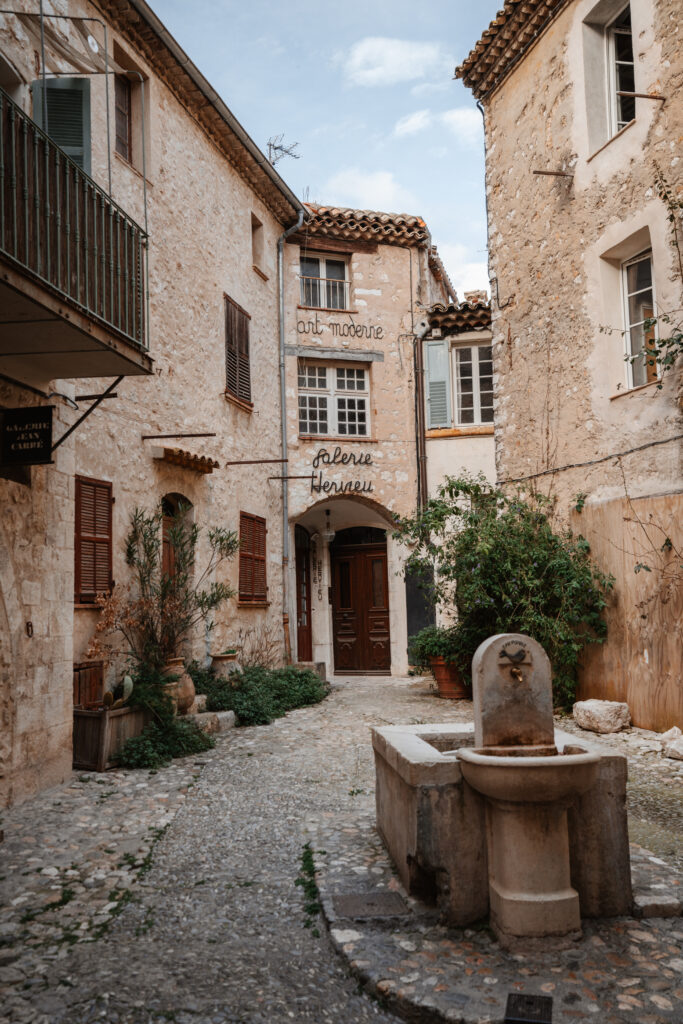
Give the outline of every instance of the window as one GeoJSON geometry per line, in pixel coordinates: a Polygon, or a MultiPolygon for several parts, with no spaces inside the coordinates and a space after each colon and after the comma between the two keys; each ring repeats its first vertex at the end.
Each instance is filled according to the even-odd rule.
{"type": "Polygon", "coordinates": [[[658,371],[653,348],[655,336],[655,325],[646,323],[655,316],[655,308],[651,252],[646,252],[622,264],[622,275],[624,300],[626,352],[628,356],[637,356],[636,360],[629,364],[629,385],[635,387],[648,383],[658,378],[658,371]]]}
{"type": "Polygon", "coordinates": [[[75,538],[75,602],[80,603],[94,603],[98,594],[110,592],[112,587],[112,483],[76,476],[75,538]]]}
{"type": "Polygon", "coordinates": [[[251,218],[252,254],[252,261],[253,267],[262,277],[266,277],[264,262],[264,230],[262,222],[252,213],[251,218]]]}
{"type": "Polygon", "coordinates": [[[622,94],[635,92],[634,60],[631,27],[631,17],[630,6],[627,6],[607,28],[608,64],[610,79],[610,134],[614,134],[623,128],[635,118],[635,97],[622,94]]]}
{"type": "Polygon", "coordinates": [[[131,84],[129,79],[118,74],[115,78],[115,148],[117,153],[130,163],[132,162],[132,121],[131,84]]]}
{"type": "Polygon", "coordinates": [[[47,79],[45,86],[45,98],[43,94],[43,81],[35,81],[32,86],[34,119],[49,135],[53,140],[75,163],[87,173],[91,174],[90,115],[90,83],[88,79],[69,78],[47,79]]]}
{"type": "Polygon", "coordinates": [[[345,366],[320,365],[303,362],[299,365],[298,375],[299,431],[300,435],[322,435],[346,437],[368,437],[369,415],[369,398],[368,371],[363,368],[345,366]]]}
{"type": "Polygon", "coordinates": [[[266,569],[266,520],[260,517],[240,511],[239,585],[238,590],[240,602],[262,603],[267,600],[266,569]]]}
{"type": "Polygon", "coordinates": [[[449,353],[449,343],[445,341],[428,341],[425,346],[427,421],[427,429],[448,428],[454,426],[479,425],[493,423],[493,382],[492,349],[491,344],[456,345],[449,353]]]}
{"type": "Polygon", "coordinates": [[[300,259],[300,271],[301,289],[300,302],[302,306],[334,310],[349,309],[349,296],[347,274],[347,263],[344,259],[302,255],[300,259]]]}
{"type": "Polygon", "coordinates": [[[249,338],[249,324],[250,316],[236,303],[226,295],[225,301],[226,335],[226,393],[234,398],[251,405],[249,338]]]}

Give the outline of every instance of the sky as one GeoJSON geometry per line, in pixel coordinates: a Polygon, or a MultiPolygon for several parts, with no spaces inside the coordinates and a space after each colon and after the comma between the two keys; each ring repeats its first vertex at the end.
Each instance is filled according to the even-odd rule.
{"type": "Polygon", "coordinates": [[[264,153],[269,139],[284,134],[284,144],[295,144],[299,159],[284,157],[276,168],[300,199],[331,205],[415,214],[424,218],[461,301],[464,291],[487,288],[483,124],[471,93],[453,75],[455,66],[467,55],[502,4],[496,0],[298,0],[150,0],[154,10],[264,153]]]}

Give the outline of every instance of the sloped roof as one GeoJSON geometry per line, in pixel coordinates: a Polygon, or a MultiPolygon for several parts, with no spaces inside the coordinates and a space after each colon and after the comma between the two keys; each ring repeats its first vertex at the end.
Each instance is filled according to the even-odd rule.
{"type": "Polygon", "coordinates": [[[427,311],[427,315],[431,329],[439,329],[448,334],[472,331],[491,330],[491,306],[490,301],[475,300],[454,304],[445,305],[438,303],[434,305],[427,311]]]}
{"type": "Polygon", "coordinates": [[[356,240],[403,246],[422,245],[428,242],[430,237],[426,224],[420,217],[410,215],[309,204],[305,204],[309,213],[302,230],[309,236],[321,235],[350,240],[356,240]]]}
{"type": "Polygon", "coordinates": [[[498,13],[468,56],[456,69],[455,73],[474,94],[479,99],[486,95],[502,78],[521,57],[526,48],[569,0],[505,0],[504,6],[498,13]]]}

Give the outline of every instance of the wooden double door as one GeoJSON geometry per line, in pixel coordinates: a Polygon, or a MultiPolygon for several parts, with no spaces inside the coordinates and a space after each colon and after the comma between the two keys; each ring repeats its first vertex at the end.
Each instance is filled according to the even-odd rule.
{"type": "Polygon", "coordinates": [[[390,672],[391,663],[388,583],[386,543],[354,547],[346,546],[331,550],[333,631],[334,667],[336,673],[365,673],[386,674],[390,672]]]}

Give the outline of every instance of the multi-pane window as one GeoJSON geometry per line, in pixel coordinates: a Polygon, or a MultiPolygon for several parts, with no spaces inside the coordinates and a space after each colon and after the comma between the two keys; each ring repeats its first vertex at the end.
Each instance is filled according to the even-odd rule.
{"type": "Polygon", "coordinates": [[[447,341],[428,341],[425,348],[425,386],[427,406],[427,425],[428,429],[445,428],[461,425],[480,425],[493,423],[493,382],[492,349],[490,344],[477,344],[456,346],[451,350],[447,341]]]}
{"type": "Polygon", "coordinates": [[[226,393],[244,402],[251,404],[249,337],[249,314],[230,298],[226,296],[225,301],[226,335],[226,393]]]}
{"type": "Polygon", "coordinates": [[[240,511],[239,583],[238,587],[240,602],[264,603],[267,599],[266,562],[266,519],[240,511]]]}
{"type": "Polygon", "coordinates": [[[658,369],[653,349],[655,337],[653,319],[655,315],[655,308],[651,252],[646,252],[622,265],[625,311],[625,331],[627,355],[638,357],[630,365],[630,384],[634,387],[647,383],[658,378],[658,369]]]}
{"type": "Polygon", "coordinates": [[[369,421],[369,403],[368,374],[365,368],[328,366],[301,362],[298,373],[299,433],[303,435],[322,435],[347,437],[368,435],[369,421]]]}
{"type": "Polygon", "coordinates": [[[343,259],[301,255],[300,261],[300,278],[301,286],[300,301],[302,306],[334,310],[349,309],[349,293],[347,275],[347,263],[343,259]]]}
{"type": "Polygon", "coordinates": [[[610,78],[610,116],[612,133],[619,131],[635,118],[635,96],[623,95],[635,92],[634,56],[633,49],[630,6],[628,5],[607,28],[608,62],[610,78]]]}
{"type": "Polygon", "coordinates": [[[117,153],[130,163],[132,159],[132,119],[131,112],[132,108],[131,83],[129,79],[122,75],[115,75],[115,148],[117,153]]]}

